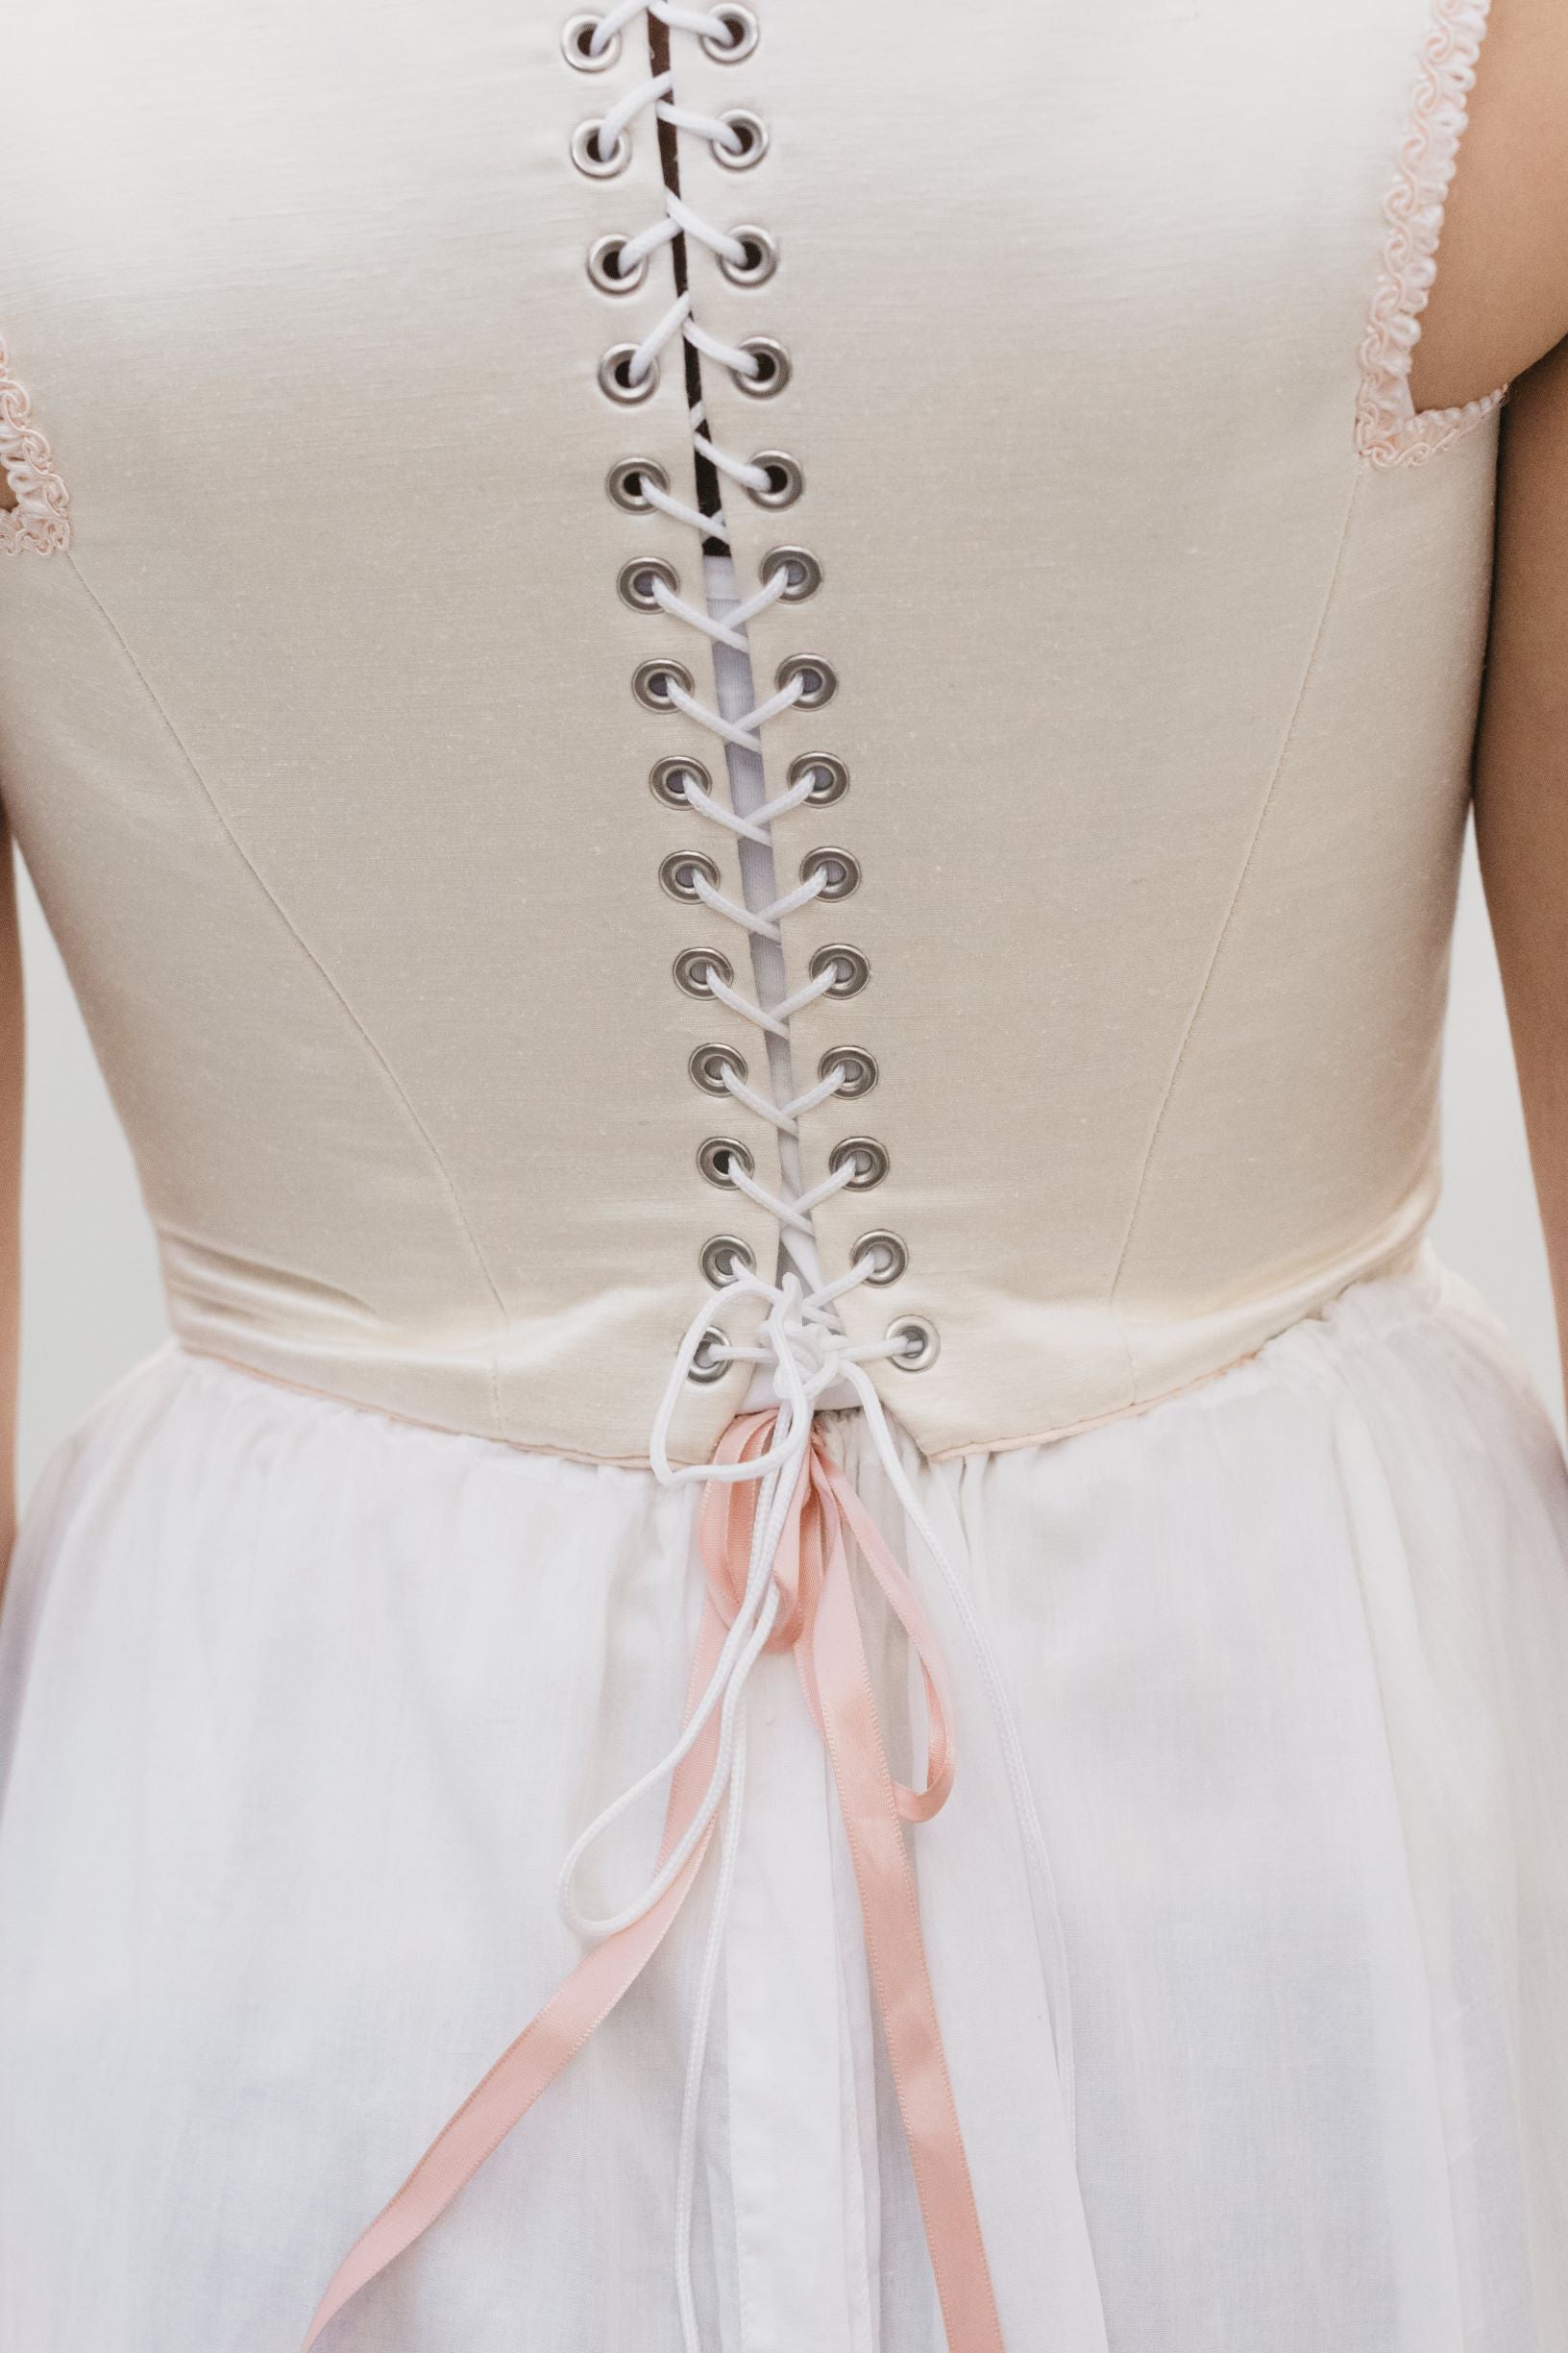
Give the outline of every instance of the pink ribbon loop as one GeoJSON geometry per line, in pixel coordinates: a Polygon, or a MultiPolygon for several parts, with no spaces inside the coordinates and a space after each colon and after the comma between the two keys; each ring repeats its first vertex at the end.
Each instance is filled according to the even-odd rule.
{"type": "MultiPolygon", "coordinates": [[[[791,1650],[830,1761],[861,1902],[869,1964],[904,2125],[950,2353],[1004,2353],[1001,2331],[932,1993],[903,1826],[931,1819],[950,1793],[954,1764],[945,1677],[937,1641],[913,1588],[873,1520],[813,1428],[771,1567],[780,1603],[767,1647],[791,1650]],[[922,1671],[929,1725],[925,1786],[918,1791],[896,1781],[887,1762],[850,1575],[846,1532],[854,1541],[914,1648],[922,1671]]],[[[589,1952],[469,2096],[339,2265],[315,2312],[301,2353],[309,2353],[334,2316],[435,2221],[637,1979],[674,1924],[699,1873],[716,1825],[711,1819],[679,1872],[653,1904],[589,1952]]],[[[686,1700],[687,1723],[714,1673],[750,1574],[757,1498],[753,1482],[709,1485],[698,1523],[708,1592],[686,1700]]],[[[713,1714],[672,1776],[659,1860],[661,1867],[698,1817],[719,1752],[719,1724],[713,1714]]],[[[721,1438],[715,1464],[753,1462],[769,1449],[777,1416],[771,1410],[738,1417],[721,1438]]]]}

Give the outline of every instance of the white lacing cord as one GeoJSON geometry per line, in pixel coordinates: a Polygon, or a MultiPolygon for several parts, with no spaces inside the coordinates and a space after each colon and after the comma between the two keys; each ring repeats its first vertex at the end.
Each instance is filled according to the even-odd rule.
{"type": "Polygon", "coordinates": [[[749,649],[744,625],[788,594],[790,582],[782,566],[750,600],[738,606],[722,621],[676,596],[653,571],[648,575],[650,591],[656,602],[668,614],[714,641],[744,653],[749,649]]]}
{"type": "Polygon", "coordinates": [[[700,786],[689,770],[683,780],[683,795],[689,806],[736,835],[766,846],[771,845],[771,829],[777,820],[809,799],[814,789],[814,779],[809,775],[747,817],[725,807],[700,786]]]}
{"type": "MultiPolygon", "coordinates": [[[[612,152],[638,115],[651,108],[657,120],[732,156],[745,151],[745,141],[723,121],[673,104],[674,74],[669,71],[650,76],[609,109],[598,125],[600,153],[612,152]]],[[[681,294],[625,360],[626,382],[633,387],[645,382],[667,344],[680,335],[700,354],[750,380],[762,371],[756,355],[710,335],[693,317],[690,293],[681,294]]],[[[664,216],[621,246],[621,266],[629,271],[681,235],[732,264],[746,260],[745,241],[708,221],[667,185],[664,216]]],[[[674,0],[624,0],[600,18],[587,44],[591,57],[603,57],[621,32],[637,19],[650,16],[670,29],[724,42],[733,32],[728,18],[706,11],[682,8],[674,0]]],[[[691,430],[698,453],[721,475],[756,493],[768,490],[771,478],[764,467],[718,448],[709,434],[700,404],[691,409],[691,430]]],[[[727,544],[729,535],[722,514],[705,514],[645,478],[642,494],[651,506],[708,539],[727,544]]],[[[712,625],[689,606],[679,616],[704,630],[712,625]]],[[[772,588],[765,597],[770,603],[781,590],[772,588]]]]}
{"type": "Polygon", "coordinates": [[[700,2093],[710,2034],[712,2012],[737,1866],[744,1815],[746,1739],[744,1712],[739,1719],[725,1803],[719,1875],[701,1964],[682,2100],[682,2114],[677,2161],[675,2231],[677,2300],[685,2353],[700,2353],[700,2337],[692,2276],[696,2167],[699,2136],[700,2093]]]}
{"type": "MultiPolygon", "coordinates": [[[[825,1320],[825,1308],[875,1270],[868,1258],[845,1277],[808,1295],[796,1273],[772,1286],[752,1274],[738,1275],[693,1317],[674,1362],[650,1437],[651,1467],[664,1484],[760,1483],[746,1589],[710,1679],[678,1738],[665,1756],[612,1801],[576,1839],[562,1866],[558,1891],[561,1909],[574,1930],[595,1942],[629,1926],[662,1900],[722,1804],[737,1738],[736,1716],[744,1686],[772,1631],[779,1600],[772,1570],[800,1468],[810,1447],[817,1401],[851,1363],[898,1354],[898,1342],[851,1343],[825,1320]],[[733,1464],[671,1462],[667,1442],[687,1377],[716,1307],[747,1295],[767,1301],[766,1345],[723,1350],[725,1360],[772,1364],[779,1411],[772,1441],[763,1455],[733,1464]],[[720,1751],[707,1791],[691,1826],[639,1896],[615,1915],[590,1916],[577,1902],[574,1884],[589,1849],[637,1802],[667,1781],[696,1743],[717,1706],[721,1714],[720,1751]]],[[[875,1420],[886,1431],[879,1404],[875,1420]]]]}
{"type": "Polygon", "coordinates": [[[696,2164],[700,2093],[739,1847],[745,1771],[744,1690],[774,1623],[777,1596],[771,1576],[785,1515],[811,1438],[817,1399],[843,1380],[854,1390],[878,1458],[910,1523],[936,1565],[983,1677],[1025,1847],[1045,1899],[1051,1951],[1052,2029],[1069,2137],[1074,2114],[1070,1993],[1050,1861],[1016,1721],[1001,1670],[967,1585],[913,1485],[866,1364],[900,1354],[897,1340],[852,1344],[831,1317],[836,1301],[871,1277],[876,1262],[868,1255],[834,1282],[806,1290],[795,1272],[773,1287],[751,1275],[739,1276],[693,1316],[670,1374],[650,1439],[654,1472],[667,1486],[761,1481],[745,1602],[689,1727],[664,1760],[600,1817],[576,1845],[569,1869],[627,1804],[667,1779],[717,1705],[722,1709],[721,1752],[695,1826],[639,1900],[597,1932],[639,1917],[660,1895],[719,1809],[726,1809],[719,1874],[701,1962],[683,2095],[676,2198],[677,2293],[685,2353],[702,2353],[692,2278],[696,2164]],[[770,1449],[753,1460],[728,1464],[671,1462],[667,1443],[688,1373],[709,1334],[715,1310],[749,1294],[768,1303],[761,1345],[712,1350],[715,1360],[771,1364],[780,1414],[770,1449]]]}
{"type": "Polygon", "coordinates": [[[679,0],[621,0],[600,19],[588,46],[591,55],[600,56],[608,48],[616,35],[639,16],[649,15],[669,28],[722,40],[726,38],[731,29],[725,17],[708,10],[694,10],[679,5],[679,0]]]}
{"type": "MultiPolygon", "coordinates": [[[[717,473],[753,492],[766,492],[772,479],[766,468],[723,451],[711,440],[706,429],[706,408],[698,402],[689,411],[694,447],[717,473]]],[[[706,513],[676,498],[651,478],[644,477],[641,493],[650,506],[707,539],[729,547],[730,531],[722,511],[706,513]]]]}
{"type": "MultiPolygon", "coordinates": [[[[598,122],[596,143],[600,156],[612,155],[637,116],[651,108],[657,120],[732,156],[746,153],[746,140],[725,121],[671,104],[674,75],[667,71],[651,76],[614,104],[598,122]]],[[[633,388],[645,381],[667,344],[681,335],[698,352],[743,378],[753,379],[762,372],[762,362],[753,354],[711,334],[695,320],[690,290],[680,294],[626,360],[625,378],[633,388]]],[[[667,186],[663,218],[622,244],[621,267],[631,268],[682,233],[724,259],[744,261],[747,248],[739,238],[708,222],[667,186]]],[[[765,487],[766,474],[743,460],[729,459],[723,470],[765,487]]],[[[651,0],[638,0],[638,12],[668,14],[651,0]]],[[[701,424],[694,419],[694,436],[702,435],[701,424]]],[[[709,443],[702,453],[716,456],[709,443]]]]}
{"type": "MultiPolygon", "coordinates": [[[[670,1752],[601,1812],[576,1842],[561,1870],[560,1902],[569,1923],[585,1939],[602,1938],[631,1924],[661,1900],[723,1809],[720,1868],[699,1973],[684,2089],[676,2186],[676,2286],[685,2353],[702,2353],[691,2271],[700,2092],[739,1849],[746,1757],[745,1703],[749,1679],[772,1635],[780,1603],[773,1563],[811,1441],[818,1400],[848,1383],[894,1492],[940,1570],[981,1667],[1002,1735],[1010,1780],[1027,1844],[1048,1889],[1050,1868],[1003,1679],[966,1587],[913,1489],[866,1364],[904,1353],[902,1338],[853,1344],[844,1331],[837,1303],[881,1269],[870,1253],[833,1282],[821,1279],[811,1213],[857,1180],[852,1160],[786,1198],[771,1190],[732,1155],[726,1179],[774,1222],[782,1250],[776,1282],[741,1267],[694,1315],[674,1360],[649,1441],[652,1469],[666,1486],[756,1482],[757,1495],[746,1587],[710,1679],[670,1752]],[[719,1736],[713,1771],[695,1818],[638,1896],[615,1913],[594,1918],[577,1902],[576,1880],[587,1852],[619,1819],[672,1777],[718,1711],[719,1736]],[[778,1413],[768,1448],[754,1459],[724,1464],[671,1462],[669,1435],[699,1351],[707,1367],[740,1361],[770,1368],[778,1413]],[[756,1346],[715,1345],[714,1317],[748,1297],[765,1311],[756,1346]]],[[[678,340],[746,380],[761,372],[756,355],[714,336],[695,318],[689,290],[680,294],[623,363],[628,386],[644,384],[668,347],[678,340]]],[[[657,120],[733,155],[745,147],[726,122],[676,106],[672,72],[653,74],[608,110],[598,128],[600,153],[613,149],[638,116],[651,108],[657,120]]],[[[722,619],[681,598],[651,567],[646,577],[652,603],[702,638],[745,655],[747,625],[788,594],[793,581],[782,568],[722,619]]],[[[760,756],[762,729],[808,693],[800,674],[738,717],[724,717],[665,674],[667,702],[724,746],[760,756]]],[[[692,896],[750,939],[781,944],[785,919],[821,895],[829,881],[821,870],[761,906],[745,906],[719,890],[695,863],[687,870],[692,896]]],[[[735,264],[747,257],[742,240],[712,225],[667,186],[664,217],[621,246],[621,267],[631,271],[680,236],[735,264]]],[[[812,797],[812,773],[747,814],[723,804],[688,769],[679,787],[692,812],[744,841],[771,849],[774,824],[812,797]]],[[[709,965],[704,987],[738,1017],[787,1046],[794,1017],[840,985],[832,964],[768,1004],[745,996],[709,965]]],[[[840,1092],[846,1081],[838,1069],[782,1102],[753,1088],[725,1058],[715,1066],[727,1093],[781,1137],[798,1140],[802,1117],[840,1092]]],[[[622,0],[600,19],[588,46],[599,57],[626,26],[646,15],[677,32],[727,41],[730,19],[671,0],[622,0]]],[[[720,479],[760,494],[772,484],[768,469],[718,447],[699,401],[689,411],[694,451],[720,479]]],[[[704,513],[644,475],[646,502],[711,545],[730,543],[723,514],[704,513]]]]}
{"type": "MultiPolygon", "coordinates": [[[[979,1667],[1002,1743],[1006,1772],[1025,1846],[1046,1900],[1053,1999],[1052,2029],[1069,2134],[1074,2111],[1069,1988],[1051,1866],[1013,1710],[998,1662],[964,1580],[914,1487],[866,1364],[900,1353],[897,1341],[852,1344],[828,1318],[835,1301],[870,1277],[875,1262],[864,1258],[843,1277],[807,1294],[794,1273],[774,1287],[747,1275],[725,1287],[718,1302],[750,1293],[769,1301],[763,1346],[714,1351],[727,1360],[771,1363],[781,1409],[773,1442],[762,1458],[734,1464],[673,1464],[668,1456],[668,1436],[689,1369],[706,1335],[713,1309],[706,1304],[690,1324],[667,1385],[650,1441],[653,1468],[668,1486],[762,1479],[743,1619],[748,1621],[759,1585],[769,1580],[783,1520],[811,1436],[816,1399],[842,1379],[854,1390],[878,1458],[910,1523],[939,1571],[979,1667]]],[[[698,1818],[703,1826],[727,1804],[720,1875],[702,1959],[684,2092],[677,2179],[677,2285],[685,2353],[701,2353],[691,2274],[698,2101],[711,2023],[712,2003],[735,1872],[744,1774],[744,1718],[730,1695],[743,1687],[768,1639],[754,1631],[738,1656],[726,1648],[692,1722],[706,1721],[716,1703],[724,1707],[725,1744],[698,1818]]],[[[690,1743],[684,1734],[665,1761],[638,1785],[638,1795],[668,1777],[690,1743]]],[[[662,1892],[663,1873],[623,1918],[634,1918],[662,1892]]],[[[578,1854],[623,1808],[619,1801],[579,1842],[578,1854]]]]}
{"type": "Polygon", "coordinates": [[[604,1809],[576,1842],[563,1867],[559,1891],[562,1909],[576,1932],[593,1941],[628,1926],[661,1900],[722,1808],[725,1814],[720,1868],[700,1966],[684,2086],[676,2184],[676,2286],[685,2353],[702,2353],[692,2277],[696,2168],[701,2088],[739,1848],[745,1778],[744,1693],[776,1620],[779,1597],[772,1574],[777,1549],[812,1434],[817,1400],[842,1377],[850,1377],[868,1409],[870,1426],[884,1464],[919,1512],[875,1393],[861,1368],[864,1361],[898,1353],[896,1342],[853,1344],[826,1319],[833,1303],[875,1270],[869,1258],[837,1281],[808,1294],[795,1272],[773,1287],[747,1274],[724,1287],[714,1304],[749,1295],[767,1300],[766,1345],[723,1351],[727,1358],[772,1364],[779,1415],[771,1447],[753,1461],[673,1465],[667,1444],[688,1374],[714,1311],[706,1302],[688,1329],[667,1384],[649,1446],[654,1468],[665,1484],[760,1483],[746,1588],[714,1671],[678,1739],[663,1758],[604,1809]],[[718,1708],[721,1717],[718,1754],[703,1800],[686,1831],[638,1896],[615,1915],[591,1916],[577,1903],[575,1881],[588,1850],[634,1804],[671,1777],[718,1708]]]}

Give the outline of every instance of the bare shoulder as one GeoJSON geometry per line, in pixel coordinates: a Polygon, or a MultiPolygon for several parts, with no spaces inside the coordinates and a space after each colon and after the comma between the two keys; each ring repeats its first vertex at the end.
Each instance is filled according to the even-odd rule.
{"type": "Polygon", "coordinates": [[[1437,274],[1412,365],[1411,395],[1418,409],[1458,406],[1521,376],[1568,335],[1568,0],[1493,0],[1466,131],[1444,223],[1437,274]]]}

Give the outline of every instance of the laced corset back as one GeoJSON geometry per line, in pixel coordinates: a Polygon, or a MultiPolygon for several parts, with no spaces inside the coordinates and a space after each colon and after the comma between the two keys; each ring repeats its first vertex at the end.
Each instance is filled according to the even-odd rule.
{"type": "Polygon", "coordinates": [[[0,766],[8,803],[134,1142],[182,1338],[263,1372],[436,1424],[593,1458],[696,1466],[786,1360],[802,1401],[872,1394],[928,1452],[1033,1441],[1197,1381],[1414,1244],[1434,1197],[1437,1039],[1486,606],[1496,402],[1417,419],[1407,371],[1485,21],[1483,0],[1300,0],[1269,11],[1120,0],[1087,15],[989,0],[916,38],[894,0],[550,11],[286,0],[267,23],[153,8],[134,32],[104,0],[61,0],[36,28],[35,94],[0,157],[0,454],[16,504],[0,518],[0,766]]]}

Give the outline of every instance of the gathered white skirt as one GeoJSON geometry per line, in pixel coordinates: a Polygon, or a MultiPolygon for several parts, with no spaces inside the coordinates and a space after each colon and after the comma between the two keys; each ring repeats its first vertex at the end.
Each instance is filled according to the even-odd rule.
{"type": "MultiPolygon", "coordinates": [[[[981,1648],[909,1532],[856,1414],[834,1416],[831,1443],[903,1557],[942,1634],[956,1697],[957,1778],[947,1806],[910,1834],[931,1971],[1009,2353],[1553,2353],[1568,2344],[1568,1476],[1539,1404],[1488,1311],[1431,1262],[1411,1277],[1362,1285],[1200,1390],[1056,1445],[907,1467],[972,1600],[981,1648]],[[1009,1748],[1016,1736],[1043,1838],[1032,1841],[1009,1748]]],[[[29,1514],[0,1630],[0,2339],[8,2353],[293,2353],[334,2263],[457,2102],[579,1956],[555,1899],[560,1862],[588,1819],[665,1751],[679,1724],[701,1594],[692,1498],[633,1468],[597,1467],[414,1427],[167,1349],[121,1384],[53,1461],[29,1514]]],[[[696,2130],[695,2315],[706,2353],[940,2353],[944,2340],[865,1965],[858,1903],[823,1751],[788,1656],[765,1654],[748,1690],[745,1804],[696,2130]]],[[[332,2325],[331,2353],[681,2353],[674,2276],[680,2104],[716,1857],[689,1907],[628,1997],[434,2228],[332,2325]]],[[[920,1729],[902,1641],[868,1596],[867,1631],[895,1764],[920,1729]]],[[[606,1910],[648,1875],[662,1815],[657,1798],[617,1826],[591,1886],[606,1910]]]]}

